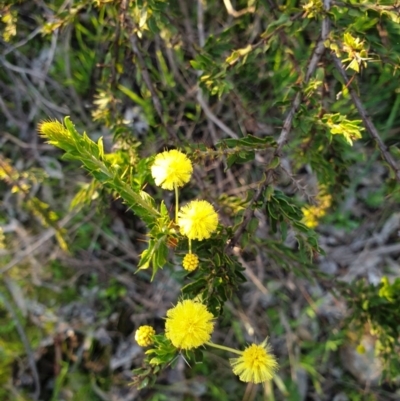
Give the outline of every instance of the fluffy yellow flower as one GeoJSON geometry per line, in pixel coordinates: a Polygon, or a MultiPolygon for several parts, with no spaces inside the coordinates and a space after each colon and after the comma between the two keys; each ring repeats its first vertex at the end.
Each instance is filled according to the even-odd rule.
{"type": "Polygon", "coordinates": [[[184,300],[180,302],[173,308],[167,311],[167,315],[165,327],[165,332],[166,336],[176,348],[183,349],[191,349],[199,347],[210,340],[214,327],[214,323],[213,322],[214,316],[209,312],[204,304],[191,300],[184,300]]]}
{"type": "Polygon", "coordinates": [[[153,344],[153,338],[151,338],[155,335],[155,331],[152,326],[144,325],[138,328],[135,334],[135,339],[139,346],[144,347],[149,346],[153,344]]]}
{"type": "Polygon", "coordinates": [[[190,180],[193,170],[192,163],[184,153],[174,149],[175,150],[166,151],[161,153],[156,156],[153,164],[151,167],[151,172],[157,186],[161,186],[162,189],[172,190],[177,187],[181,187],[190,180]]]}
{"type": "Polygon", "coordinates": [[[233,369],[233,373],[239,376],[240,380],[244,382],[261,383],[271,379],[278,367],[277,361],[274,355],[270,353],[271,348],[266,339],[263,343],[259,345],[253,344],[245,349],[240,357],[230,359],[230,363],[233,369]]]}
{"type": "Polygon", "coordinates": [[[195,200],[183,207],[178,214],[178,224],[180,228],[180,232],[191,240],[196,239],[201,240],[209,238],[216,229],[218,224],[218,216],[214,208],[209,202],[202,200],[195,200]]]}
{"type": "Polygon", "coordinates": [[[195,254],[189,253],[185,255],[185,256],[182,263],[184,269],[190,272],[194,271],[198,266],[199,264],[199,259],[197,255],[195,254]]]}

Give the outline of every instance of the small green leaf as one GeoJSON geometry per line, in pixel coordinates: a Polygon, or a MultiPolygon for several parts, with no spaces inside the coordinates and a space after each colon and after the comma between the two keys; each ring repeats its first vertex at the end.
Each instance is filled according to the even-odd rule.
{"type": "Polygon", "coordinates": [[[271,162],[267,165],[266,170],[270,170],[275,169],[280,165],[280,158],[276,156],[276,157],[273,158],[271,162]]]}

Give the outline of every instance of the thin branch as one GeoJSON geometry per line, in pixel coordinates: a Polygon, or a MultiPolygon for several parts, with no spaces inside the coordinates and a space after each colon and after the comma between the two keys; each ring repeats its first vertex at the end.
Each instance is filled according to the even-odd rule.
{"type": "MultiPolygon", "coordinates": [[[[45,243],[53,237],[57,233],[56,229],[52,228],[48,228],[40,237],[37,241],[21,251],[8,263],[0,269],[0,276],[15,266],[22,261],[27,257],[32,254],[32,255],[45,243]]],[[[60,221],[58,222],[58,226],[61,230],[70,220],[76,216],[78,209],[71,212],[60,221]]]]}
{"type": "Polygon", "coordinates": [[[199,44],[201,48],[203,48],[205,44],[206,38],[205,40],[204,21],[204,11],[203,2],[202,0],[198,0],[197,3],[197,24],[199,39],[199,44]]]}
{"type": "Polygon", "coordinates": [[[237,18],[245,14],[250,13],[254,13],[255,11],[255,7],[253,6],[243,9],[239,11],[236,11],[233,7],[230,0],[223,0],[225,7],[229,15],[234,16],[232,17],[237,18]]]}
{"type": "Polygon", "coordinates": [[[202,92],[201,88],[199,88],[198,91],[197,96],[197,100],[208,119],[210,120],[229,136],[232,138],[237,139],[240,137],[234,132],[221,120],[212,112],[204,98],[202,92]]]}
{"type": "Polygon", "coordinates": [[[21,129],[25,129],[26,125],[26,124],[19,120],[14,117],[9,110],[6,105],[1,96],[0,94],[0,109],[8,120],[21,129]]]}
{"type": "MultiPolygon", "coordinates": [[[[312,55],[309,62],[304,80],[304,85],[307,85],[311,77],[314,73],[321,58],[325,50],[324,42],[328,37],[330,29],[330,21],[329,16],[326,15],[322,22],[321,32],[321,36],[315,47],[312,55]]],[[[297,112],[301,102],[302,98],[302,93],[303,92],[299,91],[293,100],[291,108],[284,122],[282,130],[279,137],[277,141],[278,145],[276,153],[279,154],[282,148],[286,144],[290,132],[292,127],[293,120],[297,112]]],[[[324,0],[324,8],[327,12],[330,8],[330,0],[324,0]]]]}
{"type": "Polygon", "coordinates": [[[395,160],[394,160],[387,147],[381,138],[375,126],[374,125],[356,92],[352,86],[341,61],[335,54],[331,54],[336,68],[342,77],[346,86],[349,91],[353,101],[363,121],[364,125],[371,136],[377,144],[383,157],[392,169],[394,171],[397,181],[400,182],[400,169],[395,160]]]}
{"type": "MultiPolygon", "coordinates": [[[[140,69],[145,83],[150,92],[153,104],[154,107],[162,124],[166,129],[169,135],[174,138],[178,140],[176,133],[165,122],[161,103],[160,99],[157,94],[152,82],[149,71],[148,71],[145,60],[140,50],[137,36],[135,32],[129,37],[132,49],[137,58],[140,69]]],[[[134,30],[133,21],[126,16],[128,22],[132,30],[134,30]]]]}
{"type": "Polygon", "coordinates": [[[268,185],[273,182],[273,170],[268,170],[267,175],[265,181],[260,183],[258,188],[252,199],[249,203],[249,207],[245,211],[242,222],[236,231],[230,242],[226,244],[225,250],[226,254],[232,252],[234,247],[236,246],[254,214],[254,211],[252,207],[261,197],[268,185]]]}
{"type": "MultiPolygon", "coordinates": [[[[265,190],[274,180],[274,170],[271,169],[266,172],[266,177],[264,182],[260,183],[259,187],[249,204],[249,206],[244,214],[242,222],[229,243],[227,245],[225,250],[227,253],[232,252],[233,248],[236,246],[247,226],[254,214],[253,205],[260,200],[265,190]]],[[[325,16],[322,22],[321,36],[315,47],[307,67],[307,70],[303,84],[307,84],[317,67],[319,61],[325,50],[324,42],[328,37],[330,29],[330,21],[328,16],[325,16]]],[[[293,100],[291,108],[286,118],[280,135],[277,142],[278,144],[273,156],[279,156],[281,151],[287,140],[292,127],[292,123],[302,99],[302,93],[298,92],[293,100]]],[[[326,12],[330,9],[330,0],[324,0],[324,8],[326,12]]]]}
{"type": "Polygon", "coordinates": [[[2,53],[3,56],[6,56],[8,54],[13,52],[18,48],[25,45],[27,43],[33,38],[42,32],[42,27],[38,27],[33,31],[25,38],[14,45],[9,47],[9,48],[2,53]]]}
{"type": "MultiPolygon", "coordinates": [[[[237,139],[240,137],[234,132],[222,121],[212,112],[205,98],[204,98],[202,89],[199,86],[196,98],[206,116],[208,120],[215,124],[217,126],[229,136],[232,138],[237,139]]],[[[202,49],[205,44],[206,38],[204,28],[204,13],[203,0],[197,0],[197,24],[199,40],[199,44],[202,49]]],[[[197,75],[201,75],[201,71],[197,71],[197,75]]]]}

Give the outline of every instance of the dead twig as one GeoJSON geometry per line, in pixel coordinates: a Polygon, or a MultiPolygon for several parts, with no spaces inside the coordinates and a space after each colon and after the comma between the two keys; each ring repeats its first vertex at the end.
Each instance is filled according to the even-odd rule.
{"type": "Polygon", "coordinates": [[[350,93],[352,99],[363,121],[364,125],[371,136],[375,140],[384,159],[389,165],[395,174],[397,182],[400,182],[400,169],[395,160],[394,160],[387,147],[381,138],[377,130],[369,116],[361,101],[353,87],[351,85],[341,61],[335,54],[331,54],[336,68],[342,77],[346,86],[350,93]]]}

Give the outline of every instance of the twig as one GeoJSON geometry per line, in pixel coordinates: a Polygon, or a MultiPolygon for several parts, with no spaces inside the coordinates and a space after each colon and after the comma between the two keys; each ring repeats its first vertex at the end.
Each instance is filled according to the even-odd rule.
{"type": "MultiPolygon", "coordinates": [[[[53,150],[56,148],[52,145],[46,145],[48,144],[39,145],[35,145],[22,141],[16,137],[7,132],[3,131],[0,131],[0,137],[2,137],[1,145],[8,141],[12,142],[16,145],[24,149],[30,149],[34,147],[39,150],[53,150]]],[[[0,104],[1,102],[1,97],[0,99],[0,104]]]]}
{"type": "MultiPolygon", "coordinates": [[[[213,123],[217,126],[229,136],[235,139],[239,139],[238,135],[234,132],[222,121],[213,113],[207,103],[203,95],[202,89],[199,86],[196,98],[202,109],[209,121],[213,123]]],[[[199,44],[201,48],[203,48],[206,40],[204,28],[204,9],[203,5],[202,0],[197,0],[197,24],[199,40],[199,44]]],[[[202,74],[198,70],[198,75],[202,74]]]]}
{"type": "Polygon", "coordinates": [[[230,253],[239,241],[244,231],[246,230],[247,226],[254,214],[254,210],[252,209],[251,205],[255,204],[261,197],[266,188],[273,180],[273,174],[272,170],[268,170],[266,178],[264,182],[260,183],[259,187],[252,199],[249,203],[249,207],[246,210],[244,214],[243,220],[239,227],[236,231],[230,242],[226,245],[225,250],[226,253],[230,253]]]}
{"type": "MultiPolygon", "coordinates": [[[[328,36],[330,28],[330,21],[328,16],[325,16],[322,22],[322,28],[321,37],[316,45],[307,67],[307,71],[305,76],[304,83],[307,84],[315,70],[321,57],[325,50],[324,43],[328,36]]],[[[286,142],[291,129],[293,120],[300,104],[302,97],[302,93],[298,92],[293,100],[291,108],[286,118],[280,135],[277,142],[278,144],[273,156],[279,156],[282,149],[286,142]]],[[[229,243],[226,245],[225,252],[230,253],[238,242],[243,232],[246,230],[247,226],[254,214],[254,211],[250,205],[244,214],[242,222],[229,243]]],[[[273,181],[274,170],[271,169],[266,172],[266,177],[264,182],[260,183],[259,187],[249,204],[252,205],[256,203],[261,197],[268,185],[270,185],[273,181]]],[[[330,9],[330,0],[324,0],[324,8],[326,12],[330,9]]]]}
{"type": "MultiPolygon", "coordinates": [[[[162,124],[166,129],[169,135],[174,138],[178,139],[177,135],[166,123],[164,119],[161,102],[158,96],[154,87],[148,70],[145,61],[139,47],[138,39],[135,31],[129,38],[132,49],[138,60],[138,63],[145,83],[150,92],[153,104],[162,124]]],[[[134,27],[133,21],[129,19],[129,17],[125,15],[130,26],[132,31],[134,27]]]]}
{"type": "Polygon", "coordinates": [[[203,48],[205,44],[206,38],[205,40],[204,23],[204,9],[203,5],[202,0],[198,0],[197,3],[197,26],[199,38],[199,44],[201,48],[203,48]]]}
{"type": "MultiPolygon", "coordinates": [[[[15,266],[31,254],[35,252],[46,242],[54,236],[57,232],[55,228],[48,228],[41,236],[37,241],[23,250],[18,254],[8,263],[0,270],[0,276],[15,266]]],[[[58,227],[61,228],[65,226],[71,219],[75,217],[79,210],[75,210],[71,212],[60,221],[58,223],[58,227]]]]}
{"type": "Polygon", "coordinates": [[[243,9],[239,11],[236,11],[233,7],[230,1],[231,0],[223,0],[225,7],[229,15],[234,16],[232,17],[237,18],[245,14],[250,13],[254,13],[255,11],[255,7],[253,6],[243,9]]]}
{"type": "MultiPolygon", "coordinates": [[[[307,85],[311,77],[315,71],[317,67],[319,61],[325,50],[324,42],[328,37],[330,29],[330,20],[328,16],[325,16],[322,22],[321,36],[318,42],[315,47],[307,68],[306,74],[304,80],[304,85],[307,85]]],[[[278,145],[276,152],[278,155],[287,141],[292,126],[293,120],[296,114],[301,102],[302,98],[302,93],[298,92],[293,100],[291,108],[284,122],[282,131],[277,141],[278,145]]],[[[330,8],[330,0],[324,0],[324,8],[327,12],[330,8]]]]}
{"type": "Polygon", "coordinates": [[[400,182],[400,169],[395,160],[394,160],[387,147],[382,140],[377,130],[369,116],[361,101],[353,87],[350,84],[349,79],[346,74],[345,70],[341,61],[335,54],[331,54],[336,68],[342,77],[345,83],[348,88],[353,101],[363,121],[364,125],[371,136],[377,144],[383,157],[392,169],[394,171],[397,181],[400,182]]]}
{"type": "MultiPolygon", "coordinates": [[[[0,301],[4,306],[8,312],[11,316],[15,324],[17,330],[26,352],[31,370],[35,386],[35,391],[33,395],[33,400],[38,400],[40,395],[40,381],[36,363],[34,358],[33,353],[26,335],[16,312],[15,311],[13,306],[4,295],[0,292],[0,301]]],[[[4,280],[4,281],[8,289],[7,280],[4,280]]]]}
{"type": "Polygon", "coordinates": [[[7,119],[15,125],[21,129],[25,129],[25,126],[26,124],[15,118],[11,113],[7,107],[0,94],[0,108],[7,119]]]}
{"type": "MultiPolygon", "coordinates": [[[[71,82],[73,82],[73,79],[71,71],[71,62],[72,53],[70,49],[71,39],[71,32],[72,30],[70,26],[65,28],[63,36],[63,49],[64,69],[67,79],[71,82]]],[[[87,130],[90,127],[91,121],[88,117],[85,111],[85,108],[82,102],[75,89],[74,85],[68,85],[68,91],[72,99],[74,104],[76,105],[75,109],[79,114],[86,125],[87,130]]]]}
{"type": "Polygon", "coordinates": [[[2,56],[6,56],[8,54],[13,52],[18,48],[25,45],[27,43],[33,38],[38,35],[42,31],[42,27],[38,27],[33,31],[25,38],[14,45],[9,47],[9,48],[2,53],[2,56]]]}
{"type": "Polygon", "coordinates": [[[222,121],[213,113],[207,104],[203,97],[202,92],[200,87],[198,90],[197,96],[197,100],[208,119],[210,120],[229,136],[232,138],[237,139],[240,137],[234,132],[222,121]]]}

